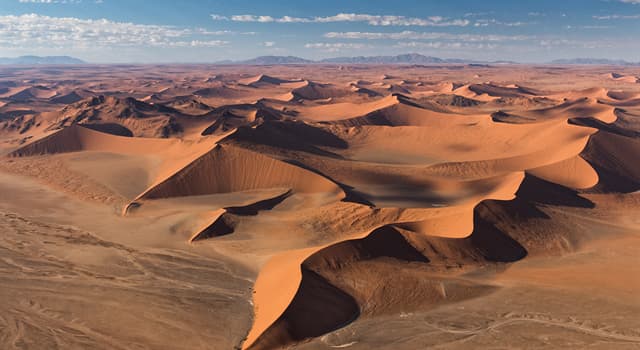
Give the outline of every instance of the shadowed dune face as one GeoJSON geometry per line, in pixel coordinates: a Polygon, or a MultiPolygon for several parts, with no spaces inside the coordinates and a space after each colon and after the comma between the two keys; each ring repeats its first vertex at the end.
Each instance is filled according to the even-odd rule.
{"type": "Polygon", "coordinates": [[[294,298],[282,315],[269,330],[262,334],[250,349],[271,349],[280,347],[284,344],[288,344],[314,337],[318,337],[349,323],[359,316],[359,310],[357,302],[351,296],[332,285],[318,274],[303,267],[300,285],[294,298]]]}
{"type": "Polygon", "coordinates": [[[418,348],[566,347],[565,337],[585,348],[640,344],[637,297],[640,286],[629,278],[638,274],[640,162],[640,71],[630,66],[612,74],[610,67],[444,66],[181,66],[151,66],[83,67],[50,71],[30,67],[0,76],[0,226],[10,232],[0,240],[1,313],[0,326],[0,348],[37,342],[68,348],[241,348],[245,349],[418,348]],[[55,293],[56,289],[66,291],[68,300],[55,293]],[[171,343],[188,336],[182,347],[171,343]],[[129,301],[135,314],[125,312],[129,301]]]}
{"type": "Polygon", "coordinates": [[[321,250],[311,256],[303,262],[303,266],[314,269],[338,269],[345,265],[355,261],[375,259],[385,257],[405,261],[428,262],[428,259],[421,254],[412,246],[407,241],[398,231],[391,227],[385,226],[371,232],[366,238],[341,242],[321,250]]]}
{"type": "Polygon", "coordinates": [[[593,136],[584,151],[582,156],[593,166],[601,179],[592,191],[611,192],[620,192],[625,193],[634,192],[640,190],[640,182],[638,181],[640,173],[640,168],[635,156],[640,148],[640,138],[623,136],[605,131],[600,131],[593,136]],[[625,152],[618,152],[621,150],[625,150],[625,152]]]}

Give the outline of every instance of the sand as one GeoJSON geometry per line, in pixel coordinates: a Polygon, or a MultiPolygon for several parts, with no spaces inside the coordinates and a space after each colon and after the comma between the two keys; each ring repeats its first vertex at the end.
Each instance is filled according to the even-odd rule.
{"type": "Polygon", "coordinates": [[[640,85],[636,68],[522,66],[296,66],[276,67],[183,65],[173,66],[88,66],[72,68],[9,70],[0,80],[0,223],[0,280],[0,348],[295,349],[538,348],[637,348],[640,344],[638,265],[640,188],[640,85]]]}

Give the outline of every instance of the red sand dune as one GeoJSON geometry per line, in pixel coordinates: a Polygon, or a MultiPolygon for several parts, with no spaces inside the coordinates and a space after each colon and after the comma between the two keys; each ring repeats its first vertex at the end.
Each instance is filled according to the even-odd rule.
{"type": "Polygon", "coordinates": [[[570,67],[558,72],[550,67],[509,66],[366,66],[205,67],[199,66],[166,66],[166,73],[147,66],[82,67],[66,72],[64,82],[39,69],[9,72],[0,79],[0,227],[4,231],[0,276],[8,286],[0,291],[0,323],[21,325],[0,333],[0,347],[8,347],[13,338],[68,348],[129,347],[159,348],[179,338],[188,348],[299,349],[324,348],[528,347],[536,340],[554,348],[640,344],[637,291],[638,212],[640,183],[640,85],[635,83],[640,72],[630,67],[613,74],[604,67],[570,67]],[[25,319],[46,333],[24,332],[25,319]]]}

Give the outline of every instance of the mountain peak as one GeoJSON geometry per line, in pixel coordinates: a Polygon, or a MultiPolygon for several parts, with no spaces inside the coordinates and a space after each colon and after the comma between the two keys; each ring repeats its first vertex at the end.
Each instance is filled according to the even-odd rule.
{"type": "Polygon", "coordinates": [[[81,64],[85,64],[86,62],[77,58],[69,56],[43,56],[25,55],[27,56],[12,57],[14,58],[4,57],[0,57],[0,64],[9,65],[60,65],[81,64]]]}

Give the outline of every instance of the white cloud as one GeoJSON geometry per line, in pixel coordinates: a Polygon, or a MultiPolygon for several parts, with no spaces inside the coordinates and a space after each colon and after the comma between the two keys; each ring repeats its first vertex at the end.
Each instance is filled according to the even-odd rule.
{"type": "Polygon", "coordinates": [[[614,28],[613,26],[599,25],[584,25],[576,26],[568,25],[564,28],[571,30],[576,29],[607,29],[614,28]]]}
{"type": "Polygon", "coordinates": [[[605,41],[584,41],[567,39],[555,38],[548,39],[542,39],[536,42],[537,45],[544,48],[555,48],[560,47],[567,48],[596,49],[614,48],[619,45],[624,45],[624,43],[616,43],[605,41]]]}
{"type": "Polygon", "coordinates": [[[276,20],[280,23],[306,23],[313,22],[313,20],[311,19],[298,17],[284,16],[276,20]]]}
{"type": "Polygon", "coordinates": [[[517,21],[519,22],[505,22],[494,19],[478,19],[474,24],[475,27],[486,27],[490,25],[500,25],[510,27],[523,26],[528,24],[529,23],[517,21]]]}
{"type": "Polygon", "coordinates": [[[244,15],[235,15],[230,17],[231,21],[244,22],[260,22],[265,23],[270,22],[274,22],[275,20],[273,17],[269,16],[264,16],[244,15]]]}
{"type": "Polygon", "coordinates": [[[178,41],[167,43],[167,47],[216,47],[228,45],[231,42],[222,40],[205,40],[207,41],[199,40],[192,40],[190,41],[178,41]]]}
{"type": "Polygon", "coordinates": [[[465,19],[466,18],[473,17],[482,17],[491,15],[495,12],[492,11],[488,11],[490,12],[469,12],[464,14],[465,19]]]}
{"type": "Polygon", "coordinates": [[[338,14],[338,15],[327,17],[316,17],[314,21],[321,22],[366,22],[371,25],[378,26],[465,26],[471,23],[467,20],[461,20],[459,19],[451,20],[438,16],[434,16],[426,18],[410,18],[403,16],[383,16],[363,14],[338,14]]]}
{"type": "Polygon", "coordinates": [[[220,35],[235,34],[235,32],[227,30],[225,30],[211,31],[204,28],[197,28],[195,31],[196,33],[204,35],[220,35]]]}
{"type": "Polygon", "coordinates": [[[597,40],[572,40],[551,36],[521,35],[467,34],[432,32],[401,31],[403,32],[331,32],[323,34],[326,38],[333,39],[374,40],[392,40],[399,41],[393,46],[402,48],[449,49],[488,49],[516,47],[521,48],[527,46],[549,48],[553,47],[590,49],[612,47],[624,47],[628,42],[617,42],[597,40]]]}
{"type": "Polygon", "coordinates": [[[620,2],[632,4],[640,4],[640,0],[620,0],[620,2]]]}
{"type": "Polygon", "coordinates": [[[418,42],[412,41],[410,42],[399,42],[396,47],[404,48],[427,49],[494,49],[498,47],[498,45],[491,43],[486,44],[484,43],[451,42],[434,41],[428,42],[418,42]]]}
{"type": "Polygon", "coordinates": [[[273,47],[275,44],[275,42],[271,41],[267,41],[262,44],[266,47],[273,47]]]}
{"type": "MultiPolygon", "coordinates": [[[[21,3],[30,3],[49,4],[77,4],[82,2],[82,0],[17,0],[21,3]]],[[[96,3],[102,3],[102,0],[96,0],[96,3]]]]}
{"type": "Polygon", "coordinates": [[[318,17],[297,17],[285,16],[277,18],[271,16],[246,14],[240,15],[225,16],[214,14],[210,15],[213,20],[227,20],[239,22],[255,22],[268,23],[272,22],[279,23],[323,23],[346,22],[364,22],[374,26],[431,26],[435,27],[454,26],[466,26],[470,24],[470,21],[465,19],[450,19],[438,16],[434,16],[423,18],[415,18],[403,16],[387,15],[353,14],[355,13],[340,13],[334,16],[318,17]]]}
{"type": "Polygon", "coordinates": [[[437,32],[425,32],[403,31],[401,32],[329,32],[324,34],[324,37],[335,39],[357,39],[380,40],[455,40],[471,42],[489,41],[489,42],[512,41],[519,41],[531,39],[531,36],[519,35],[510,36],[508,35],[495,35],[489,34],[485,35],[477,34],[461,34],[437,32]]]}
{"type": "Polygon", "coordinates": [[[364,44],[358,43],[308,43],[303,47],[311,49],[318,49],[327,52],[336,52],[344,50],[362,49],[367,48],[371,48],[372,46],[364,44]]]}
{"type": "Polygon", "coordinates": [[[112,21],[105,19],[82,19],[71,17],[52,17],[35,14],[0,16],[0,48],[17,48],[22,49],[45,48],[66,48],[81,49],[124,46],[134,47],[208,47],[226,45],[229,41],[217,40],[207,40],[206,36],[229,34],[229,31],[209,31],[200,28],[196,29],[159,25],[151,25],[112,21]]]}
{"type": "Polygon", "coordinates": [[[632,15],[619,15],[615,14],[617,15],[601,15],[591,16],[595,19],[600,20],[607,20],[626,19],[640,19],[640,14],[632,15]]]}

